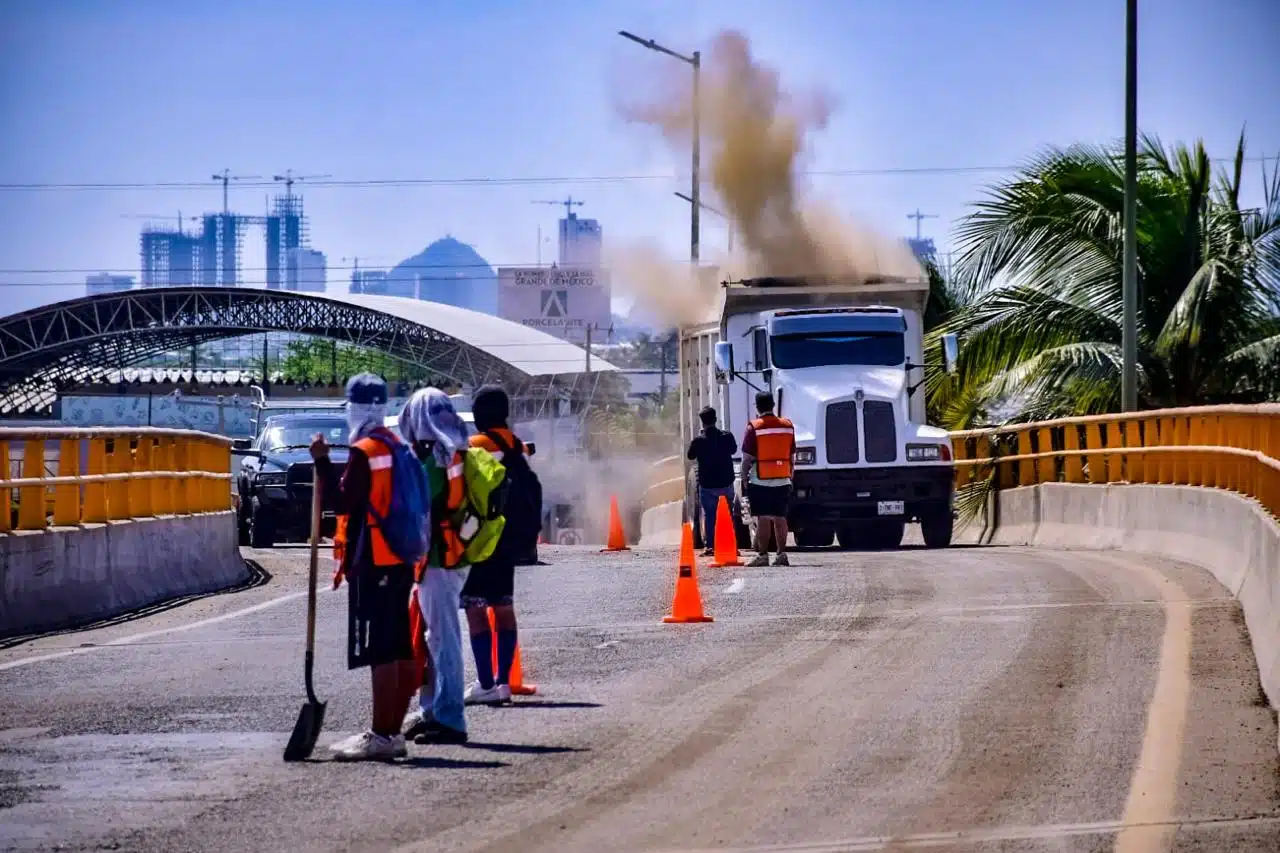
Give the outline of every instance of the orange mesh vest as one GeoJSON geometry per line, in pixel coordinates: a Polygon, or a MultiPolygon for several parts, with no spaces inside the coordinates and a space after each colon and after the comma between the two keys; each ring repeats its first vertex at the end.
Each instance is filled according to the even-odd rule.
{"type": "MultiPolygon", "coordinates": [[[[359,439],[353,446],[366,454],[370,469],[370,484],[369,507],[385,518],[390,509],[392,490],[392,454],[380,441],[370,438],[359,439]]],[[[365,523],[365,530],[370,543],[370,553],[374,565],[379,567],[399,565],[402,561],[389,547],[372,514],[367,513],[365,523]]],[[[347,544],[347,516],[338,516],[334,538],[334,556],[341,567],[346,554],[347,544]]]]}
{"type": "Polygon", "coordinates": [[[792,475],[792,456],[795,448],[794,427],[791,421],[769,413],[751,422],[756,438],[756,458],[757,476],[763,481],[786,479],[792,475]]]}

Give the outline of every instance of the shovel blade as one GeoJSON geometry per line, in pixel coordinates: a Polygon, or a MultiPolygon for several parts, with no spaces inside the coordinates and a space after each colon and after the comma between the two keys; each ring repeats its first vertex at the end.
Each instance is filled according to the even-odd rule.
{"type": "Polygon", "coordinates": [[[284,752],[284,761],[289,762],[302,761],[310,757],[314,749],[323,726],[326,707],[326,703],[316,702],[308,702],[302,706],[290,738],[284,752]]]}

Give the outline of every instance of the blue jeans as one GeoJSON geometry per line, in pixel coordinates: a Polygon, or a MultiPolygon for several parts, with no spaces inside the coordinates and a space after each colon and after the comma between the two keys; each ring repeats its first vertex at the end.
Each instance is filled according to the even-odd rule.
{"type": "Polygon", "coordinates": [[[435,674],[435,685],[423,685],[419,701],[425,717],[459,731],[466,731],[464,712],[465,671],[462,632],[459,615],[461,591],[469,573],[469,568],[453,569],[427,567],[419,588],[419,601],[427,627],[427,643],[435,674]]]}
{"type": "Polygon", "coordinates": [[[723,495],[728,503],[731,513],[733,508],[734,491],[733,486],[713,488],[700,487],[699,492],[700,501],[704,516],[704,544],[706,548],[713,548],[715,541],[715,529],[719,498],[723,495]]]}

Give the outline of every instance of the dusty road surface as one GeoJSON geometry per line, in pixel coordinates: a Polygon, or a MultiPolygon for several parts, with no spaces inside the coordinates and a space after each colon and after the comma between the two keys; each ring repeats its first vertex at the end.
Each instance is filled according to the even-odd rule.
{"type": "Polygon", "coordinates": [[[367,675],[344,670],[345,593],[321,592],[319,689],[330,711],[315,763],[285,766],[279,756],[301,703],[304,550],[246,553],[273,575],[264,585],[90,631],[47,637],[0,651],[0,849],[86,851],[495,851],[1032,851],[1280,851],[1280,767],[1275,720],[1262,699],[1239,609],[1204,571],[1155,559],[1009,548],[956,548],[944,551],[794,554],[792,568],[700,568],[703,595],[714,625],[663,625],[674,583],[674,553],[664,550],[601,555],[590,549],[547,549],[546,565],[520,570],[518,594],[526,675],[540,690],[509,708],[473,710],[468,747],[410,747],[410,759],[391,765],[332,763],[324,746],[365,724],[367,675]]]}

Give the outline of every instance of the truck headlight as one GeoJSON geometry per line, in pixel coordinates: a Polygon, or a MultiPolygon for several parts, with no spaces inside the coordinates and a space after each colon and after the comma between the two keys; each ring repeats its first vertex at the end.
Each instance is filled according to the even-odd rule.
{"type": "Polygon", "coordinates": [[[256,478],[256,483],[261,486],[283,486],[287,484],[287,472],[277,471],[279,472],[260,472],[256,478]]]}
{"type": "Polygon", "coordinates": [[[911,462],[930,461],[950,461],[951,455],[948,447],[944,445],[932,444],[912,444],[907,446],[907,460],[911,462]]]}
{"type": "Polygon", "coordinates": [[[802,447],[796,449],[795,458],[796,465],[812,465],[816,463],[816,451],[814,447],[802,447]]]}

